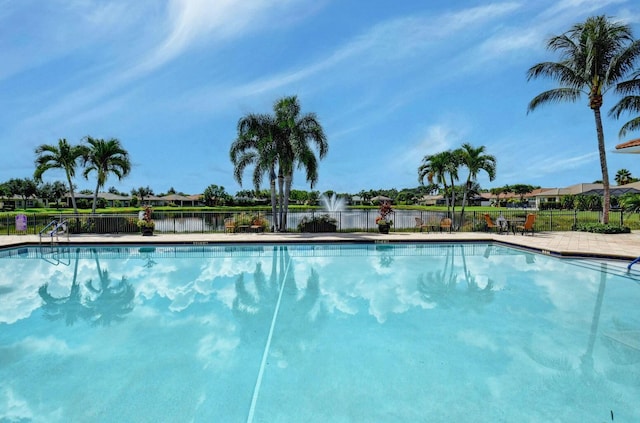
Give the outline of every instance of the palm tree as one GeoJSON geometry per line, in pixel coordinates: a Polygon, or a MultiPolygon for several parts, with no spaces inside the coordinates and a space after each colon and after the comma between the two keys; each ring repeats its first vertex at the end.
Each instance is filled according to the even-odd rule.
{"type": "Polygon", "coordinates": [[[620,197],[619,202],[620,205],[626,213],[631,214],[640,213],[640,194],[635,194],[627,193],[620,197]]]}
{"type": "Polygon", "coordinates": [[[93,199],[92,212],[94,215],[96,211],[98,193],[100,188],[103,188],[110,173],[115,174],[120,180],[128,175],[131,169],[131,164],[127,150],[123,149],[119,140],[114,138],[108,140],[100,139],[95,139],[91,137],[86,137],[86,140],[89,145],[89,150],[85,159],[85,169],[83,174],[86,179],[93,170],[97,173],[97,181],[93,199]]]}
{"type": "Polygon", "coordinates": [[[254,165],[253,181],[256,192],[260,192],[260,186],[265,172],[269,175],[273,225],[276,230],[280,228],[277,216],[276,173],[276,166],[279,162],[273,134],[276,129],[274,120],[270,115],[262,114],[249,114],[239,120],[237,127],[238,136],[231,146],[230,151],[230,158],[234,166],[234,177],[242,186],[242,176],[245,169],[250,165],[254,165]]]}
{"type": "Polygon", "coordinates": [[[622,126],[619,132],[619,137],[624,137],[628,132],[640,129],[640,70],[635,72],[630,80],[618,84],[616,91],[625,96],[610,110],[609,115],[618,119],[623,112],[635,113],[639,115],[633,118],[622,126]]]}
{"type": "Polygon", "coordinates": [[[464,188],[460,223],[464,223],[464,209],[467,201],[467,197],[469,192],[477,178],[480,171],[484,171],[488,174],[490,182],[494,180],[496,175],[496,159],[493,155],[484,154],[486,147],[482,146],[476,148],[468,143],[464,143],[460,151],[462,163],[469,171],[464,188]]]}
{"type": "Polygon", "coordinates": [[[253,179],[257,192],[264,173],[269,173],[274,227],[278,231],[285,231],[289,196],[295,167],[306,169],[307,181],[311,183],[312,189],[318,178],[318,163],[314,152],[308,142],[313,142],[317,148],[319,157],[324,158],[329,150],[325,134],[315,114],[311,113],[300,116],[300,106],[296,96],[281,98],[274,105],[274,115],[258,114],[249,114],[238,121],[238,135],[231,147],[230,154],[234,167],[234,177],[241,184],[242,173],[247,166],[254,165],[253,179]],[[276,180],[278,185],[276,199],[276,180]],[[279,204],[279,214],[276,208],[279,204]]]}
{"type": "Polygon", "coordinates": [[[627,184],[631,182],[632,178],[631,172],[627,169],[622,169],[618,170],[615,177],[615,180],[618,185],[623,185],[627,184]]]}
{"type": "Polygon", "coordinates": [[[279,157],[279,164],[278,181],[280,189],[280,214],[281,230],[286,230],[288,204],[293,178],[294,166],[306,169],[306,179],[310,184],[312,190],[318,179],[318,161],[314,152],[310,145],[310,142],[314,144],[318,152],[318,158],[323,159],[328,151],[328,143],[322,127],[314,113],[301,114],[301,109],[297,96],[283,97],[275,103],[274,108],[277,131],[275,139],[279,157]],[[284,183],[284,191],[281,189],[284,183]]]}
{"type": "Polygon", "coordinates": [[[418,180],[423,185],[425,176],[431,185],[435,179],[437,184],[442,184],[447,204],[447,215],[452,217],[452,222],[455,211],[455,198],[454,181],[458,179],[458,171],[461,161],[460,152],[449,150],[432,155],[428,155],[423,158],[422,164],[418,169],[418,180]],[[449,188],[447,184],[447,175],[451,183],[451,191],[449,194],[449,188]],[[453,212],[449,211],[451,206],[453,206],[453,212]]]}
{"type": "Polygon", "coordinates": [[[58,145],[43,144],[34,149],[37,156],[35,163],[36,167],[34,174],[34,179],[38,182],[42,182],[42,176],[48,169],[61,169],[65,171],[67,182],[69,186],[74,214],[78,213],[73,184],[72,180],[75,176],[75,171],[79,159],[85,156],[87,152],[87,147],[83,145],[72,146],[63,138],[58,140],[58,145]]]}
{"type": "Polygon", "coordinates": [[[574,102],[580,99],[582,93],[589,97],[589,106],[594,113],[601,169],[603,178],[604,197],[602,223],[609,223],[610,198],[609,179],[607,167],[604,134],[600,110],[603,103],[603,95],[630,72],[636,59],[640,54],[638,42],[633,40],[630,26],[610,21],[603,15],[588,18],[585,22],[576,24],[564,34],[552,37],[547,43],[547,49],[559,52],[562,58],[560,62],[544,62],[535,65],[528,70],[528,81],[542,76],[551,78],[559,83],[560,87],[543,92],[534,98],[528,105],[528,112],[533,111],[543,104],[564,101],[574,102]]]}

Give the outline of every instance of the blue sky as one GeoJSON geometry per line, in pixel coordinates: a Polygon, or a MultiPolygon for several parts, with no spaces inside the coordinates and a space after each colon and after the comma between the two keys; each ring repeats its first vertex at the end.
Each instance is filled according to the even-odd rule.
{"type": "MultiPolygon", "coordinates": [[[[132,173],[120,182],[112,175],[105,185],[126,192],[145,185],[162,194],[172,188],[190,194],[200,193],[210,184],[222,185],[230,193],[251,188],[251,173],[246,174],[242,188],[232,177],[233,168],[228,155],[238,119],[248,113],[271,113],[273,103],[282,96],[298,95],[303,111],[316,113],[327,134],[330,152],[320,164],[317,190],[356,193],[362,190],[418,187],[417,170],[424,156],[468,144],[483,146],[497,158],[497,178],[491,183],[484,174],[478,180],[484,189],[518,182],[554,188],[601,179],[593,115],[585,98],[580,102],[549,105],[527,115],[527,104],[536,94],[555,86],[549,80],[526,81],[526,69],[539,62],[560,59],[545,49],[545,41],[592,15],[604,14],[632,25],[636,38],[640,38],[640,3],[635,0],[432,1],[344,0],[178,0],[172,1],[0,0],[0,141],[0,181],[33,176],[36,145],[57,143],[59,137],[78,144],[84,136],[119,139],[132,156],[132,173]]],[[[623,167],[640,177],[640,156],[612,153],[616,144],[639,135],[620,140],[617,135],[622,122],[605,117],[615,98],[605,95],[603,114],[610,176],[623,167]]],[[[310,189],[303,173],[295,173],[294,189],[310,189]]],[[[79,189],[94,189],[95,179],[76,179],[79,189]]],[[[50,171],[44,181],[64,180],[62,172],[50,171]]]]}

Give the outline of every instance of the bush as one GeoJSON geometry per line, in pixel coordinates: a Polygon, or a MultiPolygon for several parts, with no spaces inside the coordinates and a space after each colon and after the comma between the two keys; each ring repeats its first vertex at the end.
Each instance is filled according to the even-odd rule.
{"type": "Polygon", "coordinates": [[[337,232],[337,220],[331,217],[327,214],[324,214],[311,217],[304,217],[298,225],[298,230],[301,232],[337,232]]]}
{"type": "Polygon", "coordinates": [[[607,234],[611,234],[630,233],[631,231],[629,227],[609,224],[595,223],[581,223],[576,226],[574,230],[578,231],[596,233],[607,234]]]}

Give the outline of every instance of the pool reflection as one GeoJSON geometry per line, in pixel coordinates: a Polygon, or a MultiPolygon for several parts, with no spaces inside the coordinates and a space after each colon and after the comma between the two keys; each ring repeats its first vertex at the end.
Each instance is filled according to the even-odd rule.
{"type": "Polygon", "coordinates": [[[44,303],[42,307],[45,318],[52,321],[63,319],[67,326],[71,326],[79,320],[84,320],[95,326],[107,326],[114,322],[122,321],[125,315],[133,310],[135,291],[133,287],[123,275],[119,282],[112,282],[109,275],[108,269],[101,269],[99,255],[96,251],[92,250],[95,261],[95,268],[98,275],[98,282],[94,283],[91,278],[84,283],[87,295],[82,295],[81,286],[77,280],[78,273],[79,253],[80,249],[75,249],[75,260],[73,276],[69,295],[62,297],[54,297],[49,291],[49,284],[45,283],[37,290],[44,303]]]}

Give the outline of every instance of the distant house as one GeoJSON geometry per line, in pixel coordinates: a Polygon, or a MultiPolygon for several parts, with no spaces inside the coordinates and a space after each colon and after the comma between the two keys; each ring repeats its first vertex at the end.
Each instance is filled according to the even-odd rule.
{"type": "Polygon", "coordinates": [[[428,206],[437,205],[446,205],[446,201],[443,195],[426,195],[422,197],[418,200],[419,204],[428,206]]]}
{"type": "Polygon", "coordinates": [[[192,207],[196,206],[200,203],[201,195],[194,195],[188,196],[176,194],[170,194],[159,198],[163,200],[165,205],[173,204],[182,207],[188,206],[192,207]]]}
{"type": "Polygon", "coordinates": [[[482,200],[480,205],[486,206],[501,203],[505,203],[509,206],[512,205],[516,207],[533,208],[538,208],[537,197],[542,191],[549,190],[549,188],[539,188],[525,194],[520,194],[513,192],[495,194],[487,193],[481,193],[482,200]]]}
{"type": "MultiPolygon", "coordinates": [[[[544,189],[535,195],[536,207],[539,208],[542,203],[551,202],[560,202],[563,197],[569,195],[595,195],[602,196],[604,191],[603,184],[599,183],[582,183],[563,188],[544,189]]],[[[610,186],[610,197],[618,197],[627,193],[640,193],[640,182],[636,182],[620,186],[610,186]]]]}
{"type": "Polygon", "coordinates": [[[349,205],[362,205],[364,204],[364,200],[361,196],[357,195],[353,195],[350,199],[349,205]]]}

